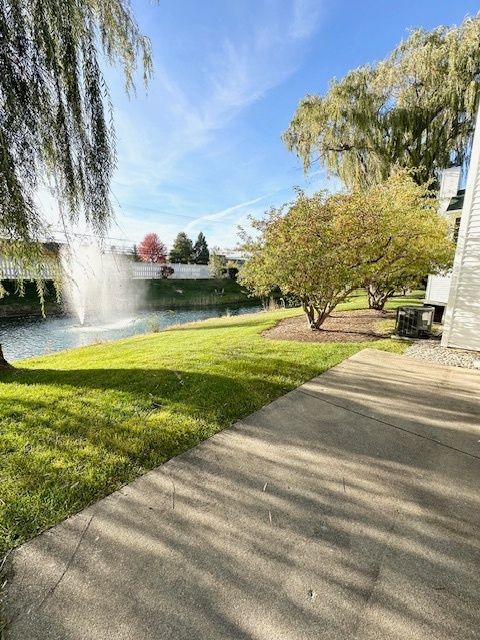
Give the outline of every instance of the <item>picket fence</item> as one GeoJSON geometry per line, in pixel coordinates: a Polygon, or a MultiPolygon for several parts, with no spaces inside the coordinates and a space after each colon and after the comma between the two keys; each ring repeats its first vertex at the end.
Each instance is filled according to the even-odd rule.
{"type": "Polygon", "coordinates": [[[0,258],[0,280],[13,280],[20,279],[31,280],[39,277],[45,280],[50,280],[55,279],[56,275],[53,267],[47,264],[41,266],[40,270],[35,272],[26,269],[16,262],[12,260],[8,260],[0,258]]]}
{"type": "Polygon", "coordinates": [[[162,267],[171,267],[173,270],[173,274],[169,276],[169,279],[183,279],[187,280],[206,279],[211,278],[208,265],[185,264],[169,263],[165,265],[159,264],[143,263],[139,262],[132,264],[132,277],[135,279],[158,279],[162,278],[162,267]]]}

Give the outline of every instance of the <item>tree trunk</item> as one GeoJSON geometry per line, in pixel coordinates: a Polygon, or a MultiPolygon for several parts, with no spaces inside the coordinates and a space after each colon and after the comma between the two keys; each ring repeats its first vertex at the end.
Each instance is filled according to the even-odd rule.
{"type": "Polygon", "coordinates": [[[324,322],[330,315],[334,308],[335,308],[336,304],[330,307],[328,306],[322,310],[320,310],[316,307],[306,301],[307,300],[302,299],[302,306],[307,318],[308,325],[311,330],[320,330],[324,322]]]}
{"type": "Polygon", "coordinates": [[[315,311],[312,305],[308,304],[305,300],[302,300],[302,306],[305,313],[307,317],[307,321],[310,329],[314,330],[318,328],[316,325],[315,320],[315,311]]]}
{"type": "Polygon", "coordinates": [[[331,313],[330,311],[317,311],[317,319],[315,323],[315,329],[321,330],[322,326],[322,325],[331,313]]]}
{"type": "Polygon", "coordinates": [[[371,286],[367,286],[368,302],[369,309],[382,310],[384,309],[384,305],[388,297],[389,296],[384,294],[384,292],[380,292],[371,286]]]}
{"type": "Polygon", "coordinates": [[[6,370],[13,369],[13,366],[8,363],[5,359],[3,355],[2,345],[0,343],[0,370],[6,370]]]}

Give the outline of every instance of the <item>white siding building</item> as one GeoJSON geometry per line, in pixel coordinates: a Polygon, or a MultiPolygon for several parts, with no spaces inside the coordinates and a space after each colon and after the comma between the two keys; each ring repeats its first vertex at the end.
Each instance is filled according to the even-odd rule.
{"type": "Polygon", "coordinates": [[[445,316],[442,340],[442,346],[460,348],[480,351],[480,109],[476,124],[461,220],[458,235],[458,240],[453,269],[451,275],[451,283],[445,316]]]}
{"type": "MultiPolygon", "coordinates": [[[[439,198],[439,213],[449,218],[453,218],[449,210],[452,199],[457,197],[461,176],[461,167],[453,167],[443,171],[441,180],[439,198]]],[[[447,305],[451,282],[451,272],[445,274],[429,275],[427,282],[425,300],[425,304],[441,307],[445,307],[447,305]]],[[[454,220],[452,219],[452,233],[454,228],[454,220]]]]}

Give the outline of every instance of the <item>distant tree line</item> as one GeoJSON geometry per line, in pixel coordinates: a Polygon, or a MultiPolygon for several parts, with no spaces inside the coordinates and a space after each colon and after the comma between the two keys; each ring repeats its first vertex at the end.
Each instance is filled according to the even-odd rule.
{"type": "Polygon", "coordinates": [[[169,262],[180,264],[189,264],[208,265],[210,260],[210,253],[205,235],[200,231],[194,244],[185,232],[179,232],[169,253],[165,244],[156,233],[147,233],[140,244],[133,247],[133,254],[134,260],[139,261],[162,264],[166,263],[168,258],[169,262]]]}

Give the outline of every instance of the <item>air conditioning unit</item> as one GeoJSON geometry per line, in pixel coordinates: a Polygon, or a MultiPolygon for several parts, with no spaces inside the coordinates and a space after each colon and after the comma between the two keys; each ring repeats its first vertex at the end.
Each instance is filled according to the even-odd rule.
{"type": "Polygon", "coordinates": [[[412,338],[426,337],[431,335],[431,333],[435,308],[430,306],[405,306],[397,308],[396,325],[395,332],[399,337],[412,338]]]}

